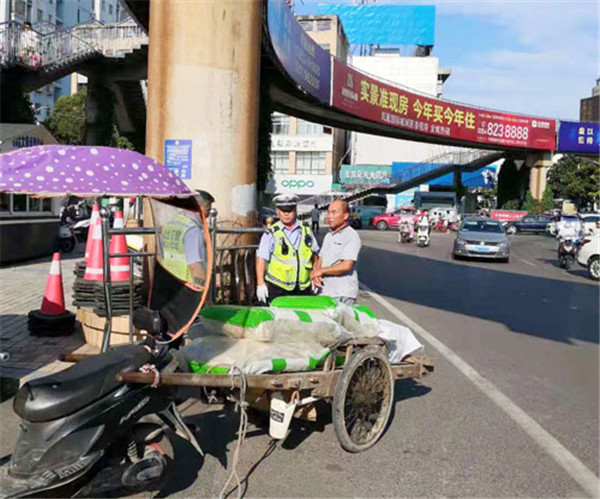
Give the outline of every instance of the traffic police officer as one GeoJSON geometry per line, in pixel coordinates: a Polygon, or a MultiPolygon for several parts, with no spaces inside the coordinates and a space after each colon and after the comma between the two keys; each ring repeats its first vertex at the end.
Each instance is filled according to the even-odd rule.
{"type": "MultiPolygon", "coordinates": [[[[163,257],[161,263],[168,271],[180,280],[200,286],[205,285],[207,256],[202,224],[199,218],[180,212],[165,225],[161,232],[161,240],[163,257]]],[[[205,191],[197,191],[196,199],[205,219],[214,200],[212,195],[205,191]]]]}
{"type": "Polygon", "coordinates": [[[257,296],[260,302],[266,303],[279,296],[286,295],[300,295],[311,294],[311,274],[314,257],[319,251],[318,244],[308,223],[302,223],[297,220],[296,208],[299,200],[297,195],[284,194],[276,196],[273,200],[279,220],[262,236],[257,253],[256,265],[257,279],[257,296]]]}

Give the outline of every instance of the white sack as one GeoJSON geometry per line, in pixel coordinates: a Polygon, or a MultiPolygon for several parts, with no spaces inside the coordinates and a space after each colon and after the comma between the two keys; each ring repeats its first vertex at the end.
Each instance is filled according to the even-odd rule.
{"type": "Polygon", "coordinates": [[[379,337],[383,338],[388,343],[388,357],[391,364],[398,364],[406,356],[424,347],[416,338],[409,328],[386,320],[379,320],[379,337]]]}

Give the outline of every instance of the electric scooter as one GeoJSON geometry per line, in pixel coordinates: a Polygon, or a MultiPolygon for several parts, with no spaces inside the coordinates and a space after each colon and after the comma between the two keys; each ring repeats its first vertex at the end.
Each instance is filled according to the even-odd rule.
{"type": "MultiPolygon", "coordinates": [[[[168,386],[128,385],[116,380],[116,375],[123,370],[134,371],[149,365],[156,373],[173,365],[166,347],[157,346],[156,340],[152,338],[144,344],[136,344],[117,347],[103,354],[87,358],[61,372],[27,382],[18,392],[14,401],[14,410],[22,420],[16,445],[9,462],[0,468],[0,497],[106,497],[119,490],[127,493],[159,489],[165,478],[172,459],[172,448],[164,430],[166,425],[188,441],[201,453],[200,447],[191,431],[185,426],[176,406],[174,389],[168,386]]],[[[141,318],[136,317],[136,326],[155,335],[164,323],[152,312],[141,318]]]]}
{"type": "Polygon", "coordinates": [[[569,271],[573,264],[574,264],[579,246],[579,239],[567,238],[561,239],[559,243],[558,254],[559,266],[569,271]]]}
{"type": "Polygon", "coordinates": [[[398,241],[402,243],[406,243],[410,242],[411,238],[410,233],[410,227],[408,222],[404,220],[399,222],[399,234],[398,241]]]}
{"type": "Polygon", "coordinates": [[[429,224],[419,224],[417,230],[417,243],[419,247],[427,247],[430,243],[429,224]]]}

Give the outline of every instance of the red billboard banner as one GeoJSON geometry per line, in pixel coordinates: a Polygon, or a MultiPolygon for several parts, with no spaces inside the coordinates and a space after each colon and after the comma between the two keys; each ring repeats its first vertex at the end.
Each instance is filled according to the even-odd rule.
{"type": "Polygon", "coordinates": [[[555,120],[498,112],[455,104],[431,97],[425,97],[390,85],[368,76],[334,59],[332,106],[341,110],[371,121],[424,134],[492,145],[547,150],[554,150],[556,146],[556,124],[555,120]]]}
{"type": "Polygon", "coordinates": [[[502,222],[511,222],[519,220],[524,217],[528,213],[525,211],[503,210],[492,210],[490,216],[493,219],[498,220],[502,222]]]}

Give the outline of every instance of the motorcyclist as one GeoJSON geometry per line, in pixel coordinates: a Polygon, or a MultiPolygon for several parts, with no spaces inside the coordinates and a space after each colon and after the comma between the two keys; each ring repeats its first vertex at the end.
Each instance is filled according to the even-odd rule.
{"type": "Polygon", "coordinates": [[[557,223],[557,236],[561,239],[578,239],[582,236],[583,232],[583,225],[579,218],[573,217],[563,218],[557,223]]]}
{"type": "Polygon", "coordinates": [[[399,222],[398,226],[400,231],[404,222],[408,223],[409,235],[409,240],[412,240],[414,237],[414,215],[411,210],[407,209],[401,209],[400,214],[399,222]]]}
{"type": "Polygon", "coordinates": [[[418,226],[419,228],[424,227],[426,227],[429,232],[429,230],[430,222],[428,210],[423,210],[420,217],[418,222],[418,226]]]}

